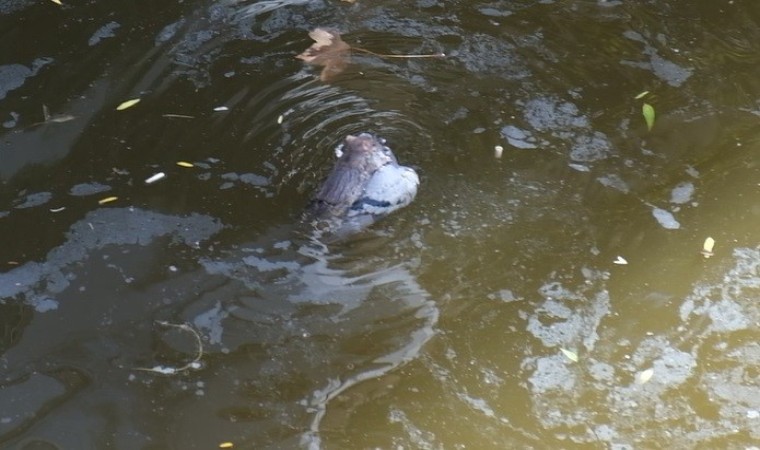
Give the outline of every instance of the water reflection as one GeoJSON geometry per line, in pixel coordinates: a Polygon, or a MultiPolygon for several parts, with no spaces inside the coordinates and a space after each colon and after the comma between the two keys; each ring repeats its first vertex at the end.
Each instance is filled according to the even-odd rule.
{"type": "Polygon", "coordinates": [[[758,272],[758,139],[756,130],[760,90],[755,73],[760,7],[751,1],[652,2],[367,2],[190,2],[138,11],[125,2],[95,3],[85,21],[78,6],[3,4],[0,118],[5,127],[0,149],[0,245],[4,250],[0,280],[0,442],[11,448],[150,448],[208,448],[230,440],[241,446],[348,448],[752,448],[760,438],[757,372],[758,272]],[[381,133],[401,159],[418,167],[423,179],[416,203],[358,240],[325,249],[299,233],[296,224],[305,200],[331,165],[333,145],[345,134],[367,130],[381,133]],[[318,72],[293,58],[311,43],[307,32],[317,26],[337,27],[347,42],[381,53],[447,53],[446,59],[408,60],[359,55],[330,85],[318,82],[318,72]],[[157,319],[191,324],[204,338],[203,367],[169,377],[135,369],[158,365],[181,366],[196,354],[192,337],[156,326],[157,319]],[[42,105],[76,120],[39,125],[42,105]],[[640,112],[645,100],[657,111],[654,129],[648,131],[640,112]],[[715,256],[706,260],[699,252],[707,235],[716,239],[715,256]],[[140,96],[141,105],[119,113],[112,110],[123,100],[140,96]],[[160,170],[168,175],[159,185],[142,181],[160,170]],[[97,205],[105,195],[120,197],[114,207],[97,205]],[[500,160],[492,158],[495,145],[506,147],[500,160]],[[191,170],[176,167],[177,160],[194,162],[191,170]]]}

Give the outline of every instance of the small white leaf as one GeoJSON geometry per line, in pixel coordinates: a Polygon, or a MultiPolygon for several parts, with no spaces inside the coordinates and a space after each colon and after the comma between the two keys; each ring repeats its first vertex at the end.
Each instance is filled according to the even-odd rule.
{"type": "Polygon", "coordinates": [[[166,176],[164,172],[158,172],[145,180],[146,185],[147,184],[151,184],[155,182],[160,180],[166,176]]]}
{"type": "Polygon", "coordinates": [[[228,111],[229,109],[228,107],[224,106],[217,106],[219,107],[215,107],[213,110],[216,112],[228,111]]]}
{"type": "Polygon", "coordinates": [[[616,260],[612,262],[615,264],[620,265],[627,265],[628,263],[626,259],[625,259],[621,256],[617,256],[616,260]]]}
{"type": "Polygon", "coordinates": [[[704,242],[702,253],[705,258],[708,258],[712,256],[715,243],[714,239],[710,237],[707,237],[704,242]]]}
{"type": "Polygon", "coordinates": [[[649,94],[649,91],[644,91],[633,97],[637,100],[642,98],[649,94]]]}
{"type": "Polygon", "coordinates": [[[560,351],[570,360],[574,362],[578,362],[579,359],[577,354],[571,351],[564,348],[560,348],[560,351]]]}
{"type": "Polygon", "coordinates": [[[648,382],[652,377],[655,371],[651,368],[649,368],[637,374],[636,381],[637,384],[644,384],[648,382]]]}

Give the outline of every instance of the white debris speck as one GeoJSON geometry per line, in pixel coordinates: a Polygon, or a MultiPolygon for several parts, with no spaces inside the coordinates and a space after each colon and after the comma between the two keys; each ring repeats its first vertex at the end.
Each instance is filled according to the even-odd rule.
{"type": "Polygon", "coordinates": [[[164,172],[159,172],[155,174],[146,179],[145,182],[147,184],[151,184],[162,179],[166,176],[164,172]]]}

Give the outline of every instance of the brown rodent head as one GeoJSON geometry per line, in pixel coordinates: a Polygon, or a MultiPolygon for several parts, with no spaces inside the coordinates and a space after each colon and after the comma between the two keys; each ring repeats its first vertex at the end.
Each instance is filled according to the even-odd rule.
{"type": "Polygon", "coordinates": [[[349,135],[345,138],[344,142],[338,149],[341,155],[330,173],[314,197],[310,208],[315,215],[321,218],[339,217],[344,215],[349,207],[362,196],[364,187],[375,172],[381,167],[387,164],[395,164],[396,160],[389,148],[384,145],[382,141],[369,133],[362,133],[356,136],[349,135]]]}

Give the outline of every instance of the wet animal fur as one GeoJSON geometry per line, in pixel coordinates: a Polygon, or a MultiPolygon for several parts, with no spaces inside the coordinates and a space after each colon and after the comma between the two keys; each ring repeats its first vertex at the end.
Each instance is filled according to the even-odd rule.
{"type": "Polygon", "coordinates": [[[326,219],[341,218],[346,216],[350,207],[362,197],[365,187],[372,176],[379,168],[387,164],[396,162],[395,157],[376,137],[363,133],[358,136],[347,135],[343,147],[343,154],[338,160],[319,190],[315,195],[309,208],[309,212],[319,219],[326,219]]]}

